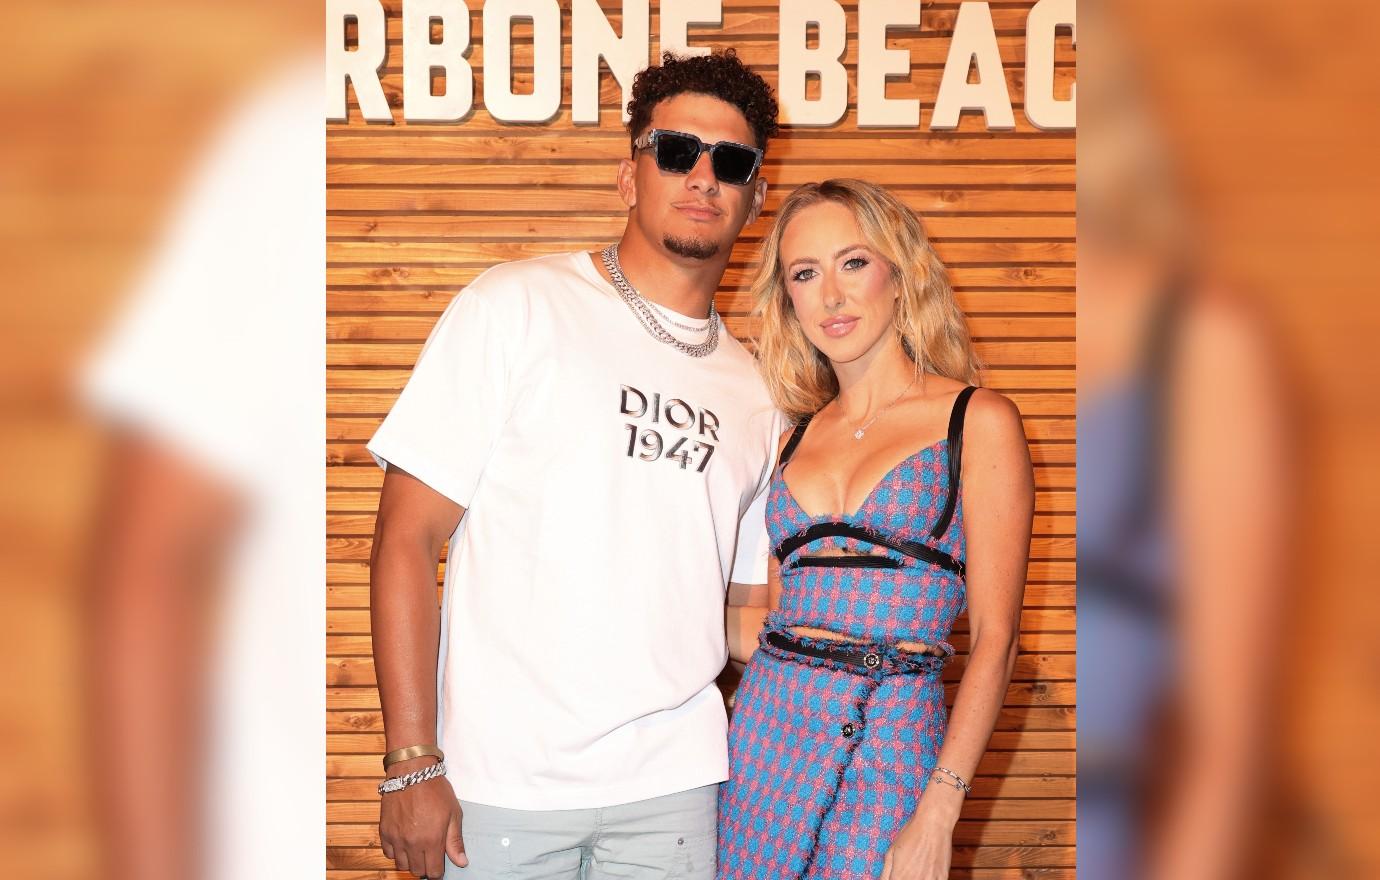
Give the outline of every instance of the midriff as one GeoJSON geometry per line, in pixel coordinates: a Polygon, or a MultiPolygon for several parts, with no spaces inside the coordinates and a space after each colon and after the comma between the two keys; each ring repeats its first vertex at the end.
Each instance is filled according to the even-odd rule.
{"type": "MultiPolygon", "coordinates": [[[[812,627],[797,626],[789,629],[792,634],[810,638],[834,640],[858,644],[864,644],[863,640],[826,630],[812,627]]],[[[901,650],[912,653],[918,653],[939,654],[926,643],[913,641],[904,641],[896,643],[896,647],[901,650]]]]}

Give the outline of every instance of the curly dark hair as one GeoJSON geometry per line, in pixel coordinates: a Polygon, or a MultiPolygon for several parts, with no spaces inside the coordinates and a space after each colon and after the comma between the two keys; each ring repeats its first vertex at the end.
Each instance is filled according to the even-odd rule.
{"type": "Polygon", "coordinates": [[[636,75],[627,109],[630,117],[628,126],[631,139],[635,140],[649,125],[654,108],[663,101],[683,93],[695,93],[709,95],[737,107],[743,114],[752,129],[759,148],[766,150],[768,140],[778,133],[778,106],[769,85],[739,59],[733,47],[710,55],[681,57],[669,52],[663,54],[661,65],[646,68],[636,75]]]}

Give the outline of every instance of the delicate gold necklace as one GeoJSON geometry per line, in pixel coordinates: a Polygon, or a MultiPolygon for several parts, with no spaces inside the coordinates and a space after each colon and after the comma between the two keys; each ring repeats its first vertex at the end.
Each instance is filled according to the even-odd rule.
{"type": "Polygon", "coordinates": [[[854,440],[862,440],[866,430],[899,401],[915,384],[918,378],[916,377],[889,403],[880,410],[870,419],[865,423],[857,428],[853,434],[854,440]]]}

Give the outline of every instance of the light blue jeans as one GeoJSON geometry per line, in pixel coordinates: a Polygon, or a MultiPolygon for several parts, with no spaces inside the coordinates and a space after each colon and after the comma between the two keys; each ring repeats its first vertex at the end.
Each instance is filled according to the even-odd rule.
{"type": "Polygon", "coordinates": [[[632,803],[593,809],[542,811],[514,810],[461,801],[463,816],[462,833],[470,866],[460,869],[447,860],[445,880],[613,880],[711,880],[715,874],[718,784],[632,803]]]}

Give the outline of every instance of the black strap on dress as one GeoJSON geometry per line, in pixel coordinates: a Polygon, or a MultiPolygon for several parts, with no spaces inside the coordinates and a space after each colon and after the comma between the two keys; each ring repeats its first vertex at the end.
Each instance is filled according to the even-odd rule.
{"type": "MultiPolygon", "coordinates": [[[[774,550],[774,555],[783,563],[797,549],[821,538],[838,536],[851,538],[893,550],[913,559],[931,564],[965,577],[966,565],[943,550],[921,543],[892,537],[842,521],[835,520],[815,524],[784,540],[774,550]]],[[[948,429],[948,481],[945,505],[929,536],[938,540],[946,533],[955,512],[960,486],[962,437],[967,405],[976,387],[968,386],[957,395],[951,412],[948,429]]],[[[884,556],[810,556],[797,560],[796,566],[807,563],[813,567],[899,567],[895,560],[884,556]]],[[[810,421],[810,417],[804,417],[795,427],[779,457],[779,466],[784,468],[800,442],[810,421]]]]}
{"type": "Polygon", "coordinates": [[[930,532],[931,537],[938,539],[944,537],[955,511],[960,489],[961,463],[963,432],[967,406],[971,397],[976,390],[976,386],[967,386],[959,393],[952,408],[948,429],[948,483],[945,507],[930,532]]]}
{"type": "Polygon", "coordinates": [[[797,423],[780,454],[778,463],[780,467],[784,467],[790,458],[803,437],[807,427],[813,416],[806,416],[797,423]]]}

